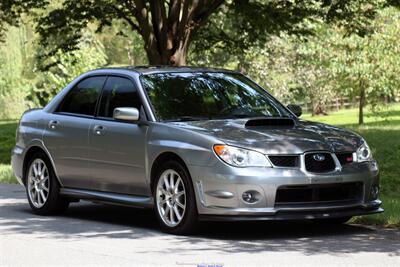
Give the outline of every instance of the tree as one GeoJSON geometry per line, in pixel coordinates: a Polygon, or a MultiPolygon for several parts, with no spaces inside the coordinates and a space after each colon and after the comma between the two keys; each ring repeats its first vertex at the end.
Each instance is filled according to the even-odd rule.
{"type": "Polygon", "coordinates": [[[4,35],[4,43],[0,43],[0,118],[5,119],[13,119],[19,116],[28,106],[26,98],[29,93],[29,86],[24,77],[25,68],[27,64],[25,55],[25,44],[26,40],[25,29],[24,27],[18,28],[9,26],[7,34],[4,35]]]}
{"type": "Polygon", "coordinates": [[[350,36],[347,38],[338,38],[332,51],[333,56],[331,67],[335,74],[335,78],[338,82],[338,88],[344,93],[351,96],[358,96],[359,106],[359,124],[364,124],[364,107],[368,104],[375,108],[382,101],[383,97],[394,98],[400,89],[400,78],[398,74],[400,67],[400,49],[398,45],[398,36],[400,36],[400,16],[398,10],[388,9],[384,9],[379,15],[372,25],[373,33],[367,38],[362,38],[358,36],[350,36]]]}
{"type": "MultiPolygon", "coordinates": [[[[103,44],[96,38],[94,32],[88,29],[85,32],[79,44],[79,50],[66,52],[66,53],[60,51],[54,55],[48,58],[48,62],[53,63],[51,68],[43,72],[40,71],[40,66],[38,67],[36,83],[35,84],[31,91],[30,99],[36,106],[44,106],[63,88],[75,78],[82,73],[101,66],[105,65],[107,61],[107,56],[104,50],[103,44]]],[[[42,48],[37,47],[37,51],[42,48]]]]}
{"type": "Polygon", "coordinates": [[[45,8],[49,3],[44,0],[1,0],[0,3],[0,41],[4,41],[5,35],[6,29],[7,31],[8,26],[18,26],[20,21],[20,17],[22,13],[28,12],[33,9],[38,9],[45,8]]]}
{"type": "MultiPolygon", "coordinates": [[[[93,23],[98,26],[98,31],[118,20],[129,26],[130,32],[135,31],[141,35],[149,63],[153,65],[185,65],[190,44],[196,39],[201,42],[209,40],[226,42],[231,45],[226,47],[239,50],[244,47],[263,42],[263,37],[282,31],[292,31],[301,34],[308,31],[302,27],[302,21],[306,18],[312,19],[321,18],[328,22],[346,25],[349,30],[363,36],[365,26],[375,13],[380,0],[313,0],[307,1],[291,0],[154,0],[64,0],[59,4],[55,5],[50,12],[38,12],[39,16],[37,30],[42,37],[42,44],[50,49],[43,57],[57,53],[58,50],[69,51],[76,49],[82,34],[82,30],[93,23]],[[211,14],[216,14],[215,19],[210,21],[211,14]],[[227,24],[230,31],[225,31],[227,24]],[[214,23],[218,20],[222,25],[214,23]],[[202,38],[207,35],[207,39],[202,38]]],[[[21,11],[26,10],[24,2],[28,2],[40,8],[49,3],[45,1],[15,1],[7,0],[15,3],[7,9],[21,11]]]]}

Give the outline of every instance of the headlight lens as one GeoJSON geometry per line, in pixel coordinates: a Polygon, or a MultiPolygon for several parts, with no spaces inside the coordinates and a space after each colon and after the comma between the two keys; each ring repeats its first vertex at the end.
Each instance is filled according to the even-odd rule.
{"type": "Polygon", "coordinates": [[[357,162],[361,162],[370,161],[372,160],[372,156],[371,151],[369,147],[365,141],[358,149],[356,152],[357,162]]]}
{"type": "Polygon", "coordinates": [[[214,145],[213,149],[217,156],[226,163],[236,167],[271,167],[269,160],[261,153],[254,151],[246,149],[225,145],[214,145]]]}

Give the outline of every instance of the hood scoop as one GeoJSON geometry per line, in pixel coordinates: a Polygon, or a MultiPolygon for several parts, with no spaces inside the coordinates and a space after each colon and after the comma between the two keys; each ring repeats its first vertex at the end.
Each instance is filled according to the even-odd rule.
{"type": "Polygon", "coordinates": [[[262,127],[281,128],[290,128],[294,127],[295,123],[293,119],[289,118],[253,118],[255,119],[250,119],[245,123],[245,127],[262,127]]]}

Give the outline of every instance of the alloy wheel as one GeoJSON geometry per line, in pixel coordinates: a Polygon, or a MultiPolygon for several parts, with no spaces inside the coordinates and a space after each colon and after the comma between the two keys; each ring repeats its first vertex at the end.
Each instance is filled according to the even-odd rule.
{"type": "Polygon", "coordinates": [[[50,181],[49,172],[47,167],[45,163],[42,159],[35,159],[31,164],[29,168],[27,184],[28,194],[31,202],[35,208],[39,208],[43,207],[47,200],[49,196],[50,190],[50,181]]]}
{"type": "Polygon", "coordinates": [[[158,213],[165,224],[170,227],[174,227],[178,225],[183,219],[185,213],[186,205],[186,194],[185,187],[183,181],[181,177],[176,171],[172,169],[168,169],[163,172],[159,178],[156,190],[156,200],[158,213]]]}

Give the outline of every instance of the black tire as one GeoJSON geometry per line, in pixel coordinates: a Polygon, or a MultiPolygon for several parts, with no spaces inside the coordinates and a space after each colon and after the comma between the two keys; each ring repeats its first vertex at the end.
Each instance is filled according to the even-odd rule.
{"type": "Polygon", "coordinates": [[[324,219],[318,219],[312,220],[316,223],[320,224],[333,225],[337,225],[344,224],[349,221],[352,217],[351,216],[347,216],[345,217],[330,218],[324,219]]]}
{"type": "Polygon", "coordinates": [[[196,203],[195,195],[191,178],[189,173],[187,169],[178,161],[171,160],[164,163],[158,168],[156,173],[156,177],[154,181],[152,190],[154,199],[154,210],[158,221],[163,231],[167,233],[178,235],[184,235],[193,234],[197,230],[198,222],[198,215],[196,203]],[[178,225],[173,227],[169,226],[164,222],[158,209],[157,202],[157,186],[161,176],[166,170],[173,170],[178,173],[182,180],[186,191],[185,198],[186,207],[182,218],[178,225]]]}
{"type": "Polygon", "coordinates": [[[37,152],[31,157],[29,161],[24,175],[24,179],[27,196],[29,204],[33,212],[38,215],[54,215],[59,214],[63,212],[68,208],[69,204],[68,199],[61,197],[59,193],[60,189],[59,183],[56,177],[51,163],[47,156],[44,152],[37,152]],[[31,164],[38,159],[42,160],[46,165],[48,171],[49,181],[49,192],[46,200],[43,205],[39,208],[34,205],[29,194],[28,189],[28,177],[31,164]]]}

